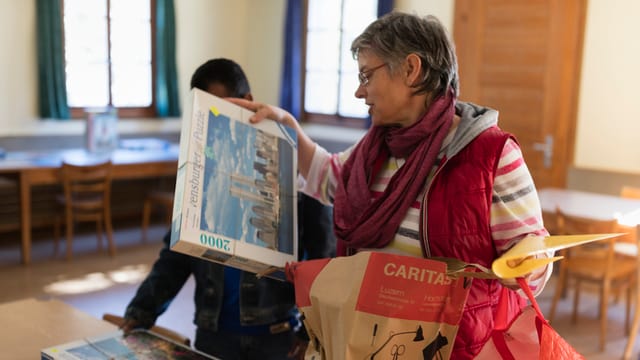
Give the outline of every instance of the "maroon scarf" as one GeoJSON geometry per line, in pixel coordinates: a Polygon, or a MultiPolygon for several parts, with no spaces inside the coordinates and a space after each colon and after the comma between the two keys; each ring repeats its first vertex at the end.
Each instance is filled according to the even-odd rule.
{"type": "Polygon", "coordinates": [[[433,167],[440,149],[453,121],[455,96],[449,90],[446,94],[435,99],[424,116],[410,127],[390,127],[376,126],[371,128],[359,143],[345,163],[338,177],[339,181],[334,198],[334,226],[338,241],[339,255],[343,255],[340,250],[346,246],[350,248],[380,248],[385,246],[392,240],[407,212],[424,186],[429,173],[433,167]],[[384,192],[378,199],[373,199],[370,188],[381,163],[388,159],[389,155],[398,158],[406,158],[404,165],[394,174],[384,192]]]}

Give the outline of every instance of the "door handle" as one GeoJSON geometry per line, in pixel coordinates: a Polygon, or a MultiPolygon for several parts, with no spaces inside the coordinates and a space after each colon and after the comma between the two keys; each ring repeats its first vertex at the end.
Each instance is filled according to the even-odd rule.
{"type": "Polygon", "coordinates": [[[553,148],[553,135],[545,135],[545,142],[541,143],[537,142],[533,144],[533,149],[536,151],[541,151],[543,154],[543,164],[545,168],[551,168],[552,164],[553,148]]]}

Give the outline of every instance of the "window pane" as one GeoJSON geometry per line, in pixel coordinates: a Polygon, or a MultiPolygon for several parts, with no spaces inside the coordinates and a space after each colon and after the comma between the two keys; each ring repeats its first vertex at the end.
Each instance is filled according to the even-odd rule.
{"type": "Polygon", "coordinates": [[[111,57],[112,63],[120,63],[124,62],[133,63],[151,63],[151,34],[150,17],[149,0],[111,0],[111,57]]]}
{"type": "Polygon", "coordinates": [[[83,20],[77,21],[72,20],[65,25],[65,57],[67,61],[74,62],[107,62],[107,28],[105,20],[102,17],[101,21],[87,21],[83,20]]]}
{"type": "Polygon", "coordinates": [[[100,107],[108,105],[109,101],[108,90],[108,72],[106,64],[73,64],[67,63],[66,67],[67,79],[66,77],[67,97],[69,106],[74,107],[100,107]]]}
{"type": "Polygon", "coordinates": [[[346,31],[354,33],[357,35],[364,31],[367,26],[377,18],[377,1],[367,0],[344,0],[344,4],[342,28],[346,31]]]}
{"type": "Polygon", "coordinates": [[[312,113],[331,114],[335,114],[337,109],[337,104],[338,76],[337,72],[307,72],[306,77],[305,102],[305,110],[312,113]]]}
{"type": "Polygon", "coordinates": [[[84,16],[106,18],[107,10],[106,0],[64,0],[64,12],[65,18],[68,16],[73,18],[86,17],[84,16]]]}
{"type": "Polygon", "coordinates": [[[309,0],[308,21],[306,52],[305,105],[305,112],[342,116],[366,118],[368,109],[363,100],[355,98],[355,94],[358,84],[357,76],[358,70],[357,62],[353,58],[350,50],[351,42],[358,35],[377,17],[377,1],[367,0],[309,0]]]}
{"type": "Polygon", "coordinates": [[[307,53],[306,57],[307,61],[306,67],[308,71],[332,70],[336,72],[339,68],[339,45],[340,33],[337,31],[316,31],[312,32],[309,32],[307,38],[307,53]]]}
{"type": "Polygon", "coordinates": [[[342,0],[309,0],[308,7],[308,29],[316,30],[319,29],[325,29],[338,30],[340,27],[340,16],[336,16],[342,13],[341,12],[342,0]]]}
{"type": "Polygon", "coordinates": [[[152,88],[151,73],[149,65],[131,65],[127,64],[122,66],[113,65],[112,70],[112,97],[113,105],[117,107],[146,107],[151,105],[152,99],[151,86],[152,88]]]}
{"type": "Polygon", "coordinates": [[[117,107],[146,107],[151,105],[152,101],[151,33],[150,16],[150,0],[110,0],[111,29],[112,95],[113,105],[117,107]]]}
{"type": "Polygon", "coordinates": [[[126,19],[132,21],[138,21],[142,20],[146,21],[150,21],[150,0],[110,0],[110,16],[114,19],[126,19]]]}
{"type": "Polygon", "coordinates": [[[69,106],[78,107],[104,106],[108,104],[108,72],[106,0],[64,0],[64,14],[66,77],[67,95],[69,106]]]}
{"type": "Polygon", "coordinates": [[[105,106],[111,104],[117,107],[148,107],[153,103],[152,80],[152,40],[150,0],[84,0],[64,0],[65,52],[68,102],[70,107],[82,107],[105,106]]]}
{"type": "Polygon", "coordinates": [[[352,73],[357,77],[358,70],[358,66],[357,62],[353,57],[350,50],[351,44],[357,35],[358,35],[362,32],[352,33],[348,33],[344,32],[346,33],[342,33],[343,40],[341,49],[342,61],[341,67],[343,71],[348,71],[352,73]]]}
{"type": "Polygon", "coordinates": [[[367,26],[377,18],[377,1],[365,0],[344,0],[344,8],[342,28],[341,65],[340,90],[338,114],[342,116],[366,118],[368,110],[362,99],[357,99],[354,94],[359,84],[357,80],[358,66],[351,53],[351,44],[355,38],[365,30],[367,26]]]}
{"type": "Polygon", "coordinates": [[[338,113],[342,116],[351,117],[366,118],[368,115],[368,108],[363,99],[359,99],[355,97],[355,92],[359,84],[357,75],[353,73],[345,73],[343,72],[340,78],[340,97],[338,113]]]}
{"type": "Polygon", "coordinates": [[[65,15],[64,19],[65,39],[65,58],[67,62],[98,63],[107,63],[107,47],[108,43],[107,31],[106,4],[105,0],[71,1],[67,0],[65,2],[65,15]]]}
{"type": "Polygon", "coordinates": [[[131,22],[119,20],[112,20],[111,25],[111,61],[115,63],[125,62],[134,63],[151,63],[151,41],[150,24],[147,22],[131,22]]]}

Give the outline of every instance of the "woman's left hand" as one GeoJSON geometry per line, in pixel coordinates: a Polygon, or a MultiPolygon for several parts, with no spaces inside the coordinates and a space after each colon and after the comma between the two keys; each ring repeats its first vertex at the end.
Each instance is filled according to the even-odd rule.
{"type": "MultiPolygon", "coordinates": [[[[534,281],[540,278],[545,274],[546,270],[546,265],[530,273],[526,274],[522,276],[527,283],[534,281]]],[[[511,279],[500,279],[501,284],[509,289],[516,290],[521,289],[517,282],[515,278],[511,279]]],[[[536,256],[529,256],[527,257],[510,260],[507,261],[507,265],[512,268],[516,267],[526,260],[536,258],[536,256]]]]}

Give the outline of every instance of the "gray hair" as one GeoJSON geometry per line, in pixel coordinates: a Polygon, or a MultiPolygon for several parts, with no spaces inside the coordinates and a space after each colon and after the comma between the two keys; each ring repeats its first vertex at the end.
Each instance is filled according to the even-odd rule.
{"type": "Polygon", "coordinates": [[[416,85],[414,94],[423,93],[430,94],[432,99],[444,94],[450,85],[457,97],[458,93],[458,68],[455,47],[443,25],[436,17],[429,15],[425,17],[398,12],[393,12],[383,16],[370,24],[352,43],[351,48],[352,55],[356,60],[360,51],[365,50],[371,51],[387,63],[392,72],[409,54],[416,54],[422,61],[423,80],[416,85]]]}

